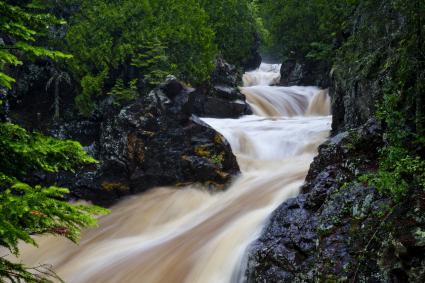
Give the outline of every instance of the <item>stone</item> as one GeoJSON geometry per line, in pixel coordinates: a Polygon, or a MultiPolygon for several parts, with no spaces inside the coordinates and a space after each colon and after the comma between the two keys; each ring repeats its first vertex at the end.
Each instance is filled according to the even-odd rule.
{"type": "Polygon", "coordinates": [[[330,65],[325,62],[321,61],[312,61],[307,59],[301,60],[289,59],[282,63],[281,72],[280,70],[281,76],[280,84],[284,86],[293,86],[297,85],[306,86],[317,86],[323,88],[328,88],[330,85],[330,65]]]}
{"type": "Polygon", "coordinates": [[[96,128],[98,132],[98,138],[95,142],[96,146],[96,156],[101,164],[95,168],[85,168],[75,175],[61,174],[58,178],[58,183],[68,186],[75,197],[86,199],[101,205],[111,205],[124,195],[139,193],[156,186],[170,186],[179,183],[206,183],[214,191],[212,184],[216,184],[217,189],[222,189],[233,177],[239,173],[239,167],[228,143],[220,134],[192,114],[192,96],[195,90],[184,85],[173,77],[168,77],[166,81],[147,95],[133,102],[121,109],[111,109],[102,120],[100,127],[96,128]]]}
{"type": "Polygon", "coordinates": [[[421,189],[412,192],[404,202],[397,204],[389,197],[376,190],[373,186],[355,181],[359,175],[367,173],[376,168],[379,154],[378,150],[383,145],[383,132],[381,124],[372,119],[361,127],[332,137],[319,148],[319,154],[312,164],[300,195],[280,205],[273,213],[258,239],[249,247],[245,278],[245,282],[423,282],[425,277],[425,257],[422,233],[418,232],[418,227],[425,227],[425,202],[420,200],[425,194],[421,189]]]}

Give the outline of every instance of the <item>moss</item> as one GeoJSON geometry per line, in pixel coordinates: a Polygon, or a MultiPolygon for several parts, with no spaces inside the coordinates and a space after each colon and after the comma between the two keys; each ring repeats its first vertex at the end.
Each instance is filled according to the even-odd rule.
{"type": "Polygon", "coordinates": [[[208,161],[217,166],[221,167],[222,163],[224,162],[225,156],[225,152],[222,152],[218,154],[215,154],[210,151],[206,145],[202,145],[201,146],[197,146],[194,150],[196,155],[200,157],[202,157],[208,159],[208,161]]]}
{"type": "Polygon", "coordinates": [[[127,140],[127,154],[129,159],[141,163],[143,163],[145,159],[145,151],[144,146],[145,148],[144,142],[143,140],[139,138],[136,134],[132,133],[128,135],[127,140]]]}
{"type": "Polygon", "coordinates": [[[220,191],[225,189],[225,185],[217,183],[217,182],[212,181],[208,181],[204,183],[204,186],[208,188],[209,190],[213,190],[220,191]]]}
{"type": "Polygon", "coordinates": [[[113,191],[115,190],[122,191],[126,192],[129,191],[129,186],[126,184],[121,183],[117,182],[103,182],[102,185],[101,185],[104,190],[109,191],[113,191]]]}
{"type": "Polygon", "coordinates": [[[352,151],[359,147],[360,146],[362,146],[362,140],[363,142],[361,135],[355,130],[351,130],[350,129],[349,134],[347,141],[344,145],[344,146],[348,151],[352,151]]]}
{"type": "Polygon", "coordinates": [[[211,152],[207,149],[207,146],[203,145],[199,146],[196,146],[194,150],[196,155],[202,157],[209,158],[211,156],[211,152]]]}
{"type": "Polygon", "coordinates": [[[214,142],[217,144],[223,144],[224,140],[224,138],[221,134],[217,133],[214,138],[214,142]]]}
{"type": "Polygon", "coordinates": [[[211,156],[210,160],[216,165],[220,165],[224,162],[224,158],[225,154],[226,153],[222,152],[219,154],[211,156]]]}
{"type": "Polygon", "coordinates": [[[186,187],[193,184],[193,182],[179,182],[175,184],[175,186],[180,188],[185,187],[186,187]]]}
{"type": "Polygon", "coordinates": [[[217,173],[217,176],[218,174],[221,178],[226,179],[230,176],[230,174],[220,170],[219,170],[214,171],[217,173]]]}
{"type": "Polygon", "coordinates": [[[191,161],[190,157],[186,155],[182,155],[181,158],[182,160],[187,161],[191,161]]]}

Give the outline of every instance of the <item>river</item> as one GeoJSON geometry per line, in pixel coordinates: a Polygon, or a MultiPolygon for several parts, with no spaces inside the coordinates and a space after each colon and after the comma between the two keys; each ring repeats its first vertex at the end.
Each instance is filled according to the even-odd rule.
{"type": "Polygon", "coordinates": [[[248,245],[258,237],[269,216],[277,206],[286,200],[297,195],[307,173],[309,166],[317,152],[318,145],[324,141],[329,133],[331,121],[329,114],[329,98],[327,92],[314,87],[285,87],[271,86],[279,81],[279,65],[262,64],[260,69],[244,74],[244,87],[240,88],[255,114],[237,119],[222,119],[202,118],[205,122],[224,135],[229,142],[241,168],[241,173],[226,191],[212,194],[197,186],[182,188],[155,188],[143,194],[127,198],[112,208],[112,213],[99,219],[99,228],[85,231],[78,247],[66,239],[50,236],[37,237],[39,248],[22,246],[21,260],[32,267],[42,263],[51,264],[54,271],[67,282],[109,282],[178,283],[182,282],[197,283],[218,283],[243,281],[243,265],[248,245]]]}

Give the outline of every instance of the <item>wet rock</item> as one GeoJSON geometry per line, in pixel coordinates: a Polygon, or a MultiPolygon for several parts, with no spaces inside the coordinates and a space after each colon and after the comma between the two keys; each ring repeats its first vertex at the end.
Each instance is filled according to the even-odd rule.
{"type": "Polygon", "coordinates": [[[422,190],[413,191],[410,197],[401,203],[397,203],[371,186],[354,181],[358,175],[374,170],[378,154],[377,150],[382,146],[382,129],[377,121],[371,120],[362,127],[333,137],[321,146],[308,174],[306,182],[299,196],[284,203],[274,212],[259,239],[252,244],[249,250],[246,277],[246,282],[423,282],[425,278],[425,250],[423,245],[425,237],[425,203],[422,198],[425,194],[422,190]]]}
{"type": "Polygon", "coordinates": [[[70,187],[74,195],[104,205],[110,205],[120,197],[130,194],[141,192],[156,186],[174,185],[180,183],[207,183],[211,188],[222,189],[239,170],[236,160],[227,141],[218,133],[192,114],[192,102],[191,98],[195,90],[185,86],[173,77],[169,77],[165,82],[146,96],[119,110],[114,109],[104,118],[99,129],[99,138],[96,142],[97,154],[100,164],[97,168],[86,169],[73,176],[63,175],[59,177],[59,182],[70,187]]]}
{"type": "Polygon", "coordinates": [[[5,121],[8,119],[9,105],[7,97],[8,97],[7,91],[5,88],[1,87],[0,88],[0,101],[2,101],[2,102],[0,106],[0,122],[5,121]]]}
{"type": "Polygon", "coordinates": [[[101,122],[97,119],[84,119],[76,121],[66,121],[56,124],[49,130],[49,134],[61,139],[69,139],[78,140],[83,146],[87,147],[94,146],[94,141],[98,140],[100,135],[100,131],[99,124],[101,122]]]}
{"type": "Polygon", "coordinates": [[[242,62],[242,66],[244,69],[244,71],[251,71],[257,69],[260,65],[262,61],[262,58],[259,51],[260,50],[261,40],[259,34],[255,34],[255,40],[252,45],[250,55],[242,62]]]}
{"type": "Polygon", "coordinates": [[[213,89],[214,92],[209,94],[203,95],[199,95],[198,93],[194,93],[192,97],[193,101],[193,113],[197,115],[205,117],[222,118],[237,118],[241,116],[246,115],[252,114],[252,110],[245,100],[245,98],[238,90],[234,89],[229,90],[229,92],[224,92],[221,86],[218,95],[215,91],[218,89],[214,88],[213,89]],[[227,98],[224,98],[225,95],[228,95],[227,98]]]}
{"type": "Polygon", "coordinates": [[[246,101],[245,96],[239,91],[238,87],[242,82],[241,77],[242,79],[241,71],[234,66],[229,64],[222,59],[217,59],[216,68],[209,83],[197,89],[191,95],[192,109],[192,113],[202,117],[225,118],[237,118],[244,115],[248,115],[252,114],[252,110],[246,101]]]}
{"type": "Polygon", "coordinates": [[[330,78],[329,74],[330,70],[330,66],[328,63],[320,61],[313,61],[305,59],[301,60],[290,59],[282,63],[281,72],[281,79],[280,84],[284,86],[304,85],[305,86],[318,86],[324,88],[329,87],[330,83],[330,78]]]}
{"type": "Polygon", "coordinates": [[[253,50],[253,52],[250,58],[249,58],[243,62],[243,66],[245,71],[250,71],[254,70],[258,68],[262,62],[262,58],[258,50],[253,50]]]}
{"type": "Polygon", "coordinates": [[[330,88],[331,106],[333,115],[332,130],[333,133],[337,133],[352,128],[358,127],[366,122],[371,117],[375,114],[376,110],[377,101],[381,101],[382,95],[383,78],[376,80],[363,80],[355,81],[338,78],[338,73],[332,79],[332,87],[330,88]]]}
{"type": "Polygon", "coordinates": [[[243,71],[239,69],[235,66],[228,63],[223,59],[221,58],[217,58],[216,61],[216,66],[211,76],[211,84],[214,85],[227,85],[231,87],[236,87],[242,84],[242,79],[243,71]]]}

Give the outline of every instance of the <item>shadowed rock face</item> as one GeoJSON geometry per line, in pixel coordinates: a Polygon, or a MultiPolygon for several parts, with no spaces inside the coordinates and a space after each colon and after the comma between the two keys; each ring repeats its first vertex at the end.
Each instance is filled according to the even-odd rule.
{"type": "Polygon", "coordinates": [[[289,59],[282,64],[281,71],[281,77],[280,84],[284,86],[296,86],[294,85],[303,86],[318,86],[324,88],[329,87],[330,83],[330,78],[329,73],[331,68],[329,64],[325,62],[321,61],[301,60],[289,59]]]}
{"type": "Polygon", "coordinates": [[[192,114],[194,90],[186,87],[171,76],[168,80],[148,95],[120,110],[113,110],[106,115],[99,128],[99,138],[95,146],[95,154],[100,162],[100,167],[82,171],[77,174],[77,181],[73,180],[71,175],[67,174],[59,176],[59,184],[70,187],[75,196],[101,204],[109,205],[122,196],[143,191],[152,187],[197,182],[208,184],[211,189],[219,189],[224,187],[233,175],[237,174],[239,170],[236,160],[227,141],[218,133],[192,114]]]}
{"type": "Polygon", "coordinates": [[[397,204],[374,188],[362,183],[352,182],[355,178],[374,169],[377,165],[378,149],[382,144],[382,131],[379,125],[372,120],[358,129],[336,135],[319,148],[319,154],[312,164],[301,194],[283,204],[274,212],[259,239],[252,244],[249,251],[246,278],[246,282],[339,282],[347,279],[351,282],[423,282],[425,266],[423,238],[418,237],[418,227],[425,227],[423,191],[414,192],[405,202],[397,204]]]}
{"type": "Polygon", "coordinates": [[[393,53],[381,51],[380,46],[392,48],[387,42],[395,42],[408,31],[405,18],[399,14],[390,1],[374,1],[379,10],[361,7],[354,13],[351,31],[359,43],[343,52],[355,52],[347,58],[334,58],[332,71],[311,76],[312,72],[307,72],[306,62],[285,62],[281,68],[282,84],[319,83],[325,75],[328,81],[333,119],[332,128],[334,137],[320,147],[319,154],[312,165],[301,195],[283,204],[275,211],[258,240],[253,243],[249,252],[246,274],[248,282],[425,282],[425,200],[425,194],[422,188],[412,186],[404,201],[395,201],[357,178],[365,173],[373,173],[377,170],[379,158],[378,150],[387,142],[378,124],[367,122],[375,115],[378,102],[382,100],[384,85],[394,70],[380,68],[385,60],[390,59],[393,53]],[[370,53],[378,54],[369,68],[352,59],[358,55],[364,56],[370,53]],[[367,43],[361,48],[363,37],[367,43]]]}
{"type": "Polygon", "coordinates": [[[217,59],[216,63],[216,67],[211,77],[210,82],[200,87],[190,95],[192,104],[192,113],[201,117],[222,118],[237,118],[243,115],[247,115],[252,114],[251,108],[246,102],[245,96],[238,89],[242,82],[242,73],[234,66],[221,59],[217,59]]]}

